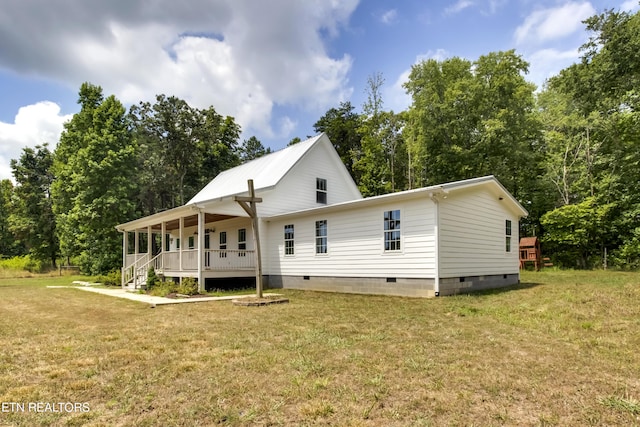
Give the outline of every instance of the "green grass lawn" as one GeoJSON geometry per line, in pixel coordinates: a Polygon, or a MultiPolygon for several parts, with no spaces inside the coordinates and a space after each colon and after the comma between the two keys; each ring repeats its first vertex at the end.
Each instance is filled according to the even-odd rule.
{"type": "Polygon", "coordinates": [[[151,309],[148,305],[71,289],[46,289],[46,285],[69,284],[73,278],[0,279],[0,406],[0,425],[129,425],[133,426],[260,425],[421,426],[640,425],[640,273],[552,272],[523,273],[521,285],[504,290],[463,296],[422,299],[284,291],[291,303],[262,307],[237,307],[226,301],[166,306],[151,309]],[[6,411],[11,402],[24,403],[86,403],[87,412],[62,412],[6,411]]]}

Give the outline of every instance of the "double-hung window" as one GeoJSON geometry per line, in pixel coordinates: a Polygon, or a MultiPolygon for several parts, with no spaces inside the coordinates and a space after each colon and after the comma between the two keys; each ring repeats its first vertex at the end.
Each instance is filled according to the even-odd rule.
{"type": "Polygon", "coordinates": [[[400,251],[401,247],[401,231],[400,210],[384,211],[384,250],[387,252],[396,251],[400,251]]]}
{"type": "Polygon", "coordinates": [[[226,253],[227,247],[227,235],[226,231],[224,231],[219,233],[219,251],[220,249],[219,256],[221,258],[226,258],[227,256],[227,251],[226,253]]]}
{"type": "Polygon", "coordinates": [[[511,220],[506,220],[505,223],[505,246],[506,252],[511,252],[512,224],[511,220]]]}
{"type": "Polygon", "coordinates": [[[315,254],[327,254],[327,220],[315,221],[315,254]]]}
{"type": "Polygon", "coordinates": [[[284,255],[294,255],[294,224],[284,225],[284,255]]]}
{"type": "Polygon", "coordinates": [[[319,203],[323,204],[327,204],[327,180],[322,178],[316,178],[316,202],[319,203]]]}
{"type": "Polygon", "coordinates": [[[243,252],[247,249],[246,242],[246,230],[247,229],[243,228],[238,230],[238,250],[240,251],[238,255],[242,257],[246,256],[246,252],[243,252]]]}

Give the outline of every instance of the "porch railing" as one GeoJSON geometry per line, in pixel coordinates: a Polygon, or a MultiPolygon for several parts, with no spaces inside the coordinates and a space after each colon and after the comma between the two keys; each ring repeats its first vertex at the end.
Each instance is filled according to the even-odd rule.
{"type": "Polygon", "coordinates": [[[143,283],[141,282],[146,282],[147,275],[149,267],[153,265],[156,270],[158,269],[158,265],[161,264],[161,253],[157,255],[152,259],[149,259],[149,253],[139,254],[143,256],[135,256],[135,261],[130,265],[122,269],[122,286],[125,286],[132,282],[136,288],[143,283]]]}
{"type": "MultiPolygon", "coordinates": [[[[153,266],[156,272],[166,274],[171,272],[198,271],[198,250],[182,250],[182,265],[180,265],[180,251],[162,252],[150,260],[148,254],[141,254],[134,259],[133,255],[127,255],[127,261],[132,260],[131,264],[122,269],[122,286],[133,282],[136,288],[146,280],[149,267],[153,266]]],[[[255,250],[219,250],[205,249],[204,254],[204,264],[203,269],[207,271],[222,271],[251,270],[255,268],[255,250]]]]}
{"type": "Polygon", "coordinates": [[[205,262],[204,266],[205,270],[220,270],[224,271],[237,270],[250,270],[255,268],[255,251],[251,250],[205,250],[205,262]]]}

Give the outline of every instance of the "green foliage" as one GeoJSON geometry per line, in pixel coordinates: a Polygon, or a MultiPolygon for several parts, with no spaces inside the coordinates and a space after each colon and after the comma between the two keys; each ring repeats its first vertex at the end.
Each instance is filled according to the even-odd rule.
{"type": "Polygon", "coordinates": [[[251,136],[249,139],[245,140],[240,150],[241,155],[240,158],[242,162],[246,162],[260,157],[271,152],[270,148],[265,148],[261,142],[254,136],[251,136]]]}
{"type": "Polygon", "coordinates": [[[105,275],[96,276],[95,281],[102,284],[106,286],[115,286],[113,287],[121,286],[121,272],[118,270],[113,270],[105,275]]]}
{"type": "Polygon", "coordinates": [[[82,272],[96,275],[118,268],[121,262],[121,237],[115,229],[116,225],[134,218],[136,185],[134,177],[137,146],[132,138],[123,105],[113,96],[103,99],[101,87],[85,83],[80,90],[81,110],[66,124],[55,152],[53,169],[57,178],[52,187],[53,204],[62,252],[65,257],[78,256],[82,272]]]}
{"type": "Polygon", "coordinates": [[[178,285],[177,289],[177,293],[185,295],[195,295],[199,293],[198,287],[198,283],[196,279],[190,277],[182,278],[182,282],[178,285]]]}
{"type": "Polygon", "coordinates": [[[551,251],[554,255],[554,259],[566,267],[590,268],[600,266],[603,246],[607,240],[614,209],[614,204],[599,204],[595,198],[589,198],[578,204],[568,205],[558,208],[543,215],[541,222],[545,230],[542,242],[546,244],[547,252],[551,251]]]}
{"type": "Polygon", "coordinates": [[[197,109],[188,105],[186,101],[170,96],[158,95],[154,104],[143,102],[131,107],[129,117],[132,124],[132,132],[139,145],[138,159],[139,203],[143,215],[147,215],[183,204],[220,172],[239,163],[238,143],[240,128],[230,116],[222,117],[212,106],[207,109],[197,109]]]}
{"type": "Polygon", "coordinates": [[[176,283],[170,280],[165,281],[157,283],[153,288],[148,291],[149,295],[164,297],[169,294],[177,292],[178,286],[176,283]]]}
{"type": "Polygon", "coordinates": [[[33,258],[50,263],[52,267],[56,268],[56,261],[59,251],[59,245],[56,233],[54,212],[52,208],[51,187],[54,179],[51,169],[53,162],[53,156],[46,144],[34,148],[24,147],[22,154],[18,160],[12,159],[11,164],[12,171],[17,184],[13,191],[13,202],[8,220],[11,231],[26,247],[33,258]]]}
{"type": "Polygon", "coordinates": [[[14,256],[24,254],[25,250],[23,243],[20,241],[10,228],[10,223],[9,218],[12,208],[12,200],[14,192],[14,187],[11,181],[7,179],[0,181],[0,257],[5,256],[14,256]]]}
{"type": "Polygon", "coordinates": [[[524,80],[523,74],[527,72],[528,64],[513,51],[495,52],[482,56],[474,62],[459,58],[452,58],[441,61],[431,59],[413,66],[409,79],[405,86],[413,101],[408,113],[407,123],[404,131],[411,157],[412,180],[416,187],[487,175],[494,175],[520,200],[530,200],[536,189],[536,178],[539,174],[538,167],[540,126],[534,111],[533,85],[524,80]]]}
{"type": "Polygon", "coordinates": [[[354,169],[354,165],[360,158],[362,154],[360,126],[361,126],[361,116],[354,111],[353,105],[349,102],[342,102],[338,108],[332,108],[325,113],[314,125],[314,130],[319,133],[322,132],[326,133],[347,169],[356,182],[359,182],[359,176],[354,169]]]}
{"type": "Polygon", "coordinates": [[[154,268],[150,267],[148,270],[146,284],[146,288],[147,290],[151,290],[159,284],[163,283],[162,282],[160,278],[157,275],[154,268]]]}
{"type": "Polygon", "coordinates": [[[34,273],[39,273],[44,270],[44,266],[42,261],[34,258],[29,255],[22,256],[18,256],[14,257],[8,259],[0,260],[0,269],[12,270],[17,271],[28,271],[34,273]]]}

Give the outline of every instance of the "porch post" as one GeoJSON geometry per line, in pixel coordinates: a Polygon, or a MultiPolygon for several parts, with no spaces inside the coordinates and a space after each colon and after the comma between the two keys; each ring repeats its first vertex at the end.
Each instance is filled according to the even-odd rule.
{"type": "Polygon", "coordinates": [[[134,263],[137,262],[138,258],[139,248],[139,232],[137,228],[134,233],[135,234],[134,251],[135,256],[134,259],[134,263]]]}
{"type": "Polygon", "coordinates": [[[166,240],[165,242],[166,236],[166,225],[164,221],[162,221],[161,226],[161,244],[162,246],[160,251],[161,255],[160,264],[162,267],[163,270],[164,268],[164,254],[166,246],[166,240]]]}
{"type": "Polygon", "coordinates": [[[178,238],[180,242],[179,255],[179,263],[180,271],[184,270],[183,269],[182,258],[182,253],[184,245],[183,239],[182,239],[184,223],[184,217],[181,216],[179,220],[179,234],[178,238]]]}
{"type": "Polygon", "coordinates": [[[149,258],[149,262],[152,258],[152,227],[149,225],[147,228],[147,253],[149,258]]]}
{"type": "Polygon", "coordinates": [[[123,262],[122,266],[126,268],[127,267],[126,262],[127,262],[128,248],[128,231],[125,230],[122,232],[123,236],[123,262]]]}
{"type": "Polygon", "coordinates": [[[198,213],[198,240],[197,244],[198,274],[198,288],[199,292],[203,292],[205,290],[205,286],[203,274],[204,254],[204,236],[205,214],[201,209],[198,213]]]}
{"type": "Polygon", "coordinates": [[[123,257],[121,275],[121,286],[124,287],[125,275],[125,270],[127,266],[128,243],[128,233],[127,229],[122,231],[123,237],[123,257]]]}

